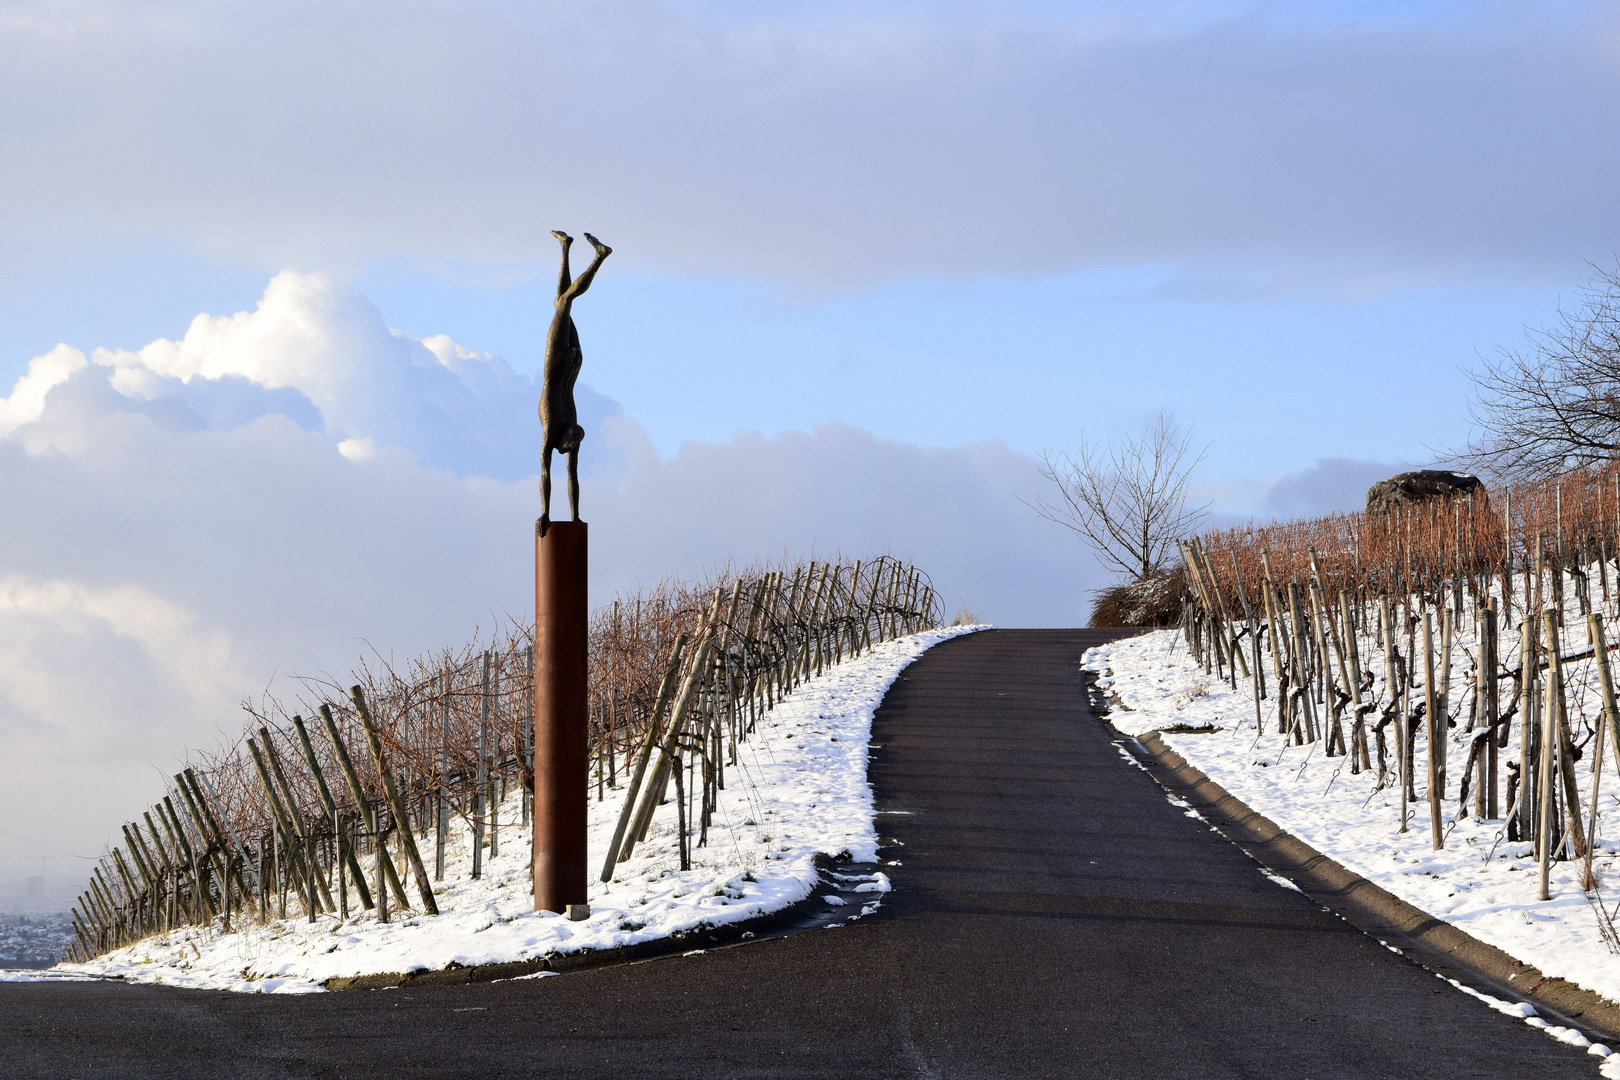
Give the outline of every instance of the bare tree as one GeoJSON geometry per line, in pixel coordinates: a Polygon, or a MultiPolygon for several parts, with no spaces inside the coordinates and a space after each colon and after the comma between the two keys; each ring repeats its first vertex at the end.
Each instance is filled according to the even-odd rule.
{"type": "Polygon", "coordinates": [[[1164,568],[1177,540],[1196,530],[1206,517],[1206,507],[1187,507],[1187,490],[1192,470],[1203,460],[1203,450],[1190,459],[1192,430],[1182,431],[1163,412],[1137,437],[1126,437],[1118,448],[1081,441],[1074,454],[1043,452],[1041,474],[1058,488],[1056,501],[1041,497],[1026,503],[1041,516],[1075,531],[1093,548],[1104,564],[1135,578],[1144,578],[1164,568]]]}
{"type": "Polygon", "coordinates": [[[1595,278],[1580,293],[1582,304],[1573,312],[1560,309],[1554,327],[1528,331],[1523,349],[1499,349],[1494,359],[1483,359],[1481,369],[1469,373],[1476,390],[1467,410],[1475,430],[1461,458],[1473,466],[1505,476],[1528,479],[1548,477],[1576,467],[1609,461],[1620,452],[1620,267],[1606,270],[1594,266],[1595,278]]]}

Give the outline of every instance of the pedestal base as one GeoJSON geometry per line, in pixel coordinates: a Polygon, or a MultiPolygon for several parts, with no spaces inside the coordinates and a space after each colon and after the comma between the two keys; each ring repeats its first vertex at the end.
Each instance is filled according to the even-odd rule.
{"type": "Polygon", "coordinates": [[[587,914],[587,808],[588,804],[587,699],[588,613],[587,598],[587,525],[582,522],[551,522],[542,536],[536,528],[536,615],[534,661],[534,775],[533,864],[535,909],[563,913],[582,906],[587,914]]]}

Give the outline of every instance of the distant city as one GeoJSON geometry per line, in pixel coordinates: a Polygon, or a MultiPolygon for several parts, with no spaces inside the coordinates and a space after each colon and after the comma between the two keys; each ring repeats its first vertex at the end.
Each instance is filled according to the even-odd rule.
{"type": "Polygon", "coordinates": [[[85,887],[83,876],[59,872],[54,865],[47,867],[39,865],[46,860],[34,859],[36,872],[0,871],[0,915],[44,914],[67,911],[71,907],[78,892],[85,887]]]}
{"type": "Polygon", "coordinates": [[[56,964],[74,935],[70,918],[64,911],[47,914],[0,914],[0,969],[11,968],[43,969],[56,964]]]}
{"type": "Polygon", "coordinates": [[[50,860],[34,860],[38,873],[0,872],[0,968],[45,968],[54,965],[74,935],[68,911],[78,891],[83,888],[83,879],[57,871],[50,860]]]}

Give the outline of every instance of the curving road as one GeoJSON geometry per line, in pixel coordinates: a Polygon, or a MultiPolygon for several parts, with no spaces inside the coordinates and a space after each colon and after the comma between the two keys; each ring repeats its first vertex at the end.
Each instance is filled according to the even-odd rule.
{"type": "Polygon", "coordinates": [[[856,924],[686,957],[528,981],[281,998],[86,984],[0,984],[0,1076],[97,1078],[728,1077],[1280,1077],[1596,1077],[1598,1062],[1482,1005],[1260,873],[1248,856],[1175,807],[1090,716],[1078,670],[1079,655],[1106,635],[1080,631],[995,631],[952,640],[928,652],[896,684],[875,719],[872,776],[896,888],[879,914],[856,924]]]}

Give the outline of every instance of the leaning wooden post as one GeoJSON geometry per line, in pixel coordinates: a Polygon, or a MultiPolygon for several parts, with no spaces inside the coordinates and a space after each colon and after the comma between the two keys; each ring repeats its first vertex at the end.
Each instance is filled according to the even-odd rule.
{"type": "Polygon", "coordinates": [[[427,871],[423,863],[410,826],[406,806],[398,791],[394,778],[387,766],[378,730],[368,708],[362,688],[356,685],[351,687],[350,693],[365,732],[368,747],[380,774],[386,799],[400,837],[400,841],[411,864],[426,913],[430,915],[439,914],[427,871]]]}
{"type": "MultiPolygon", "coordinates": [[[[814,605],[818,601],[824,573],[818,576],[818,562],[811,560],[795,615],[795,625],[799,633],[794,649],[794,684],[809,677],[811,672],[814,605]]],[[[880,618],[882,640],[888,640],[891,635],[895,597],[899,586],[898,565],[891,581],[891,587],[886,595],[884,611],[880,618]]]]}
{"type": "MultiPolygon", "coordinates": [[[[246,858],[247,849],[238,836],[229,818],[224,812],[223,805],[213,786],[207,770],[195,774],[219,819],[220,824],[224,827],[237,851],[243,853],[242,864],[250,877],[254,877],[254,883],[257,887],[256,874],[246,858]]],[[[242,874],[238,873],[239,885],[245,886],[245,882],[240,880],[242,874]]]]}
{"type": "Polygon", "coordinates": [[[1275,685],[1278,689],[1278,733],[1286,733],[1289,713],[1287,666],[1285,655],[1286,641],[1280,634],[1283,630],[1276,593],[1276,585],[1271,575],[1268,554],[1262,551],[1263,576],[1261,586],[1265,608],[1270,653],[1272,658],[1275,685]]]}
{"type": "Polygon", "coordinates": [[[1223,644],[1228,654],[1230,671],[1228,676],[1231,686],[1235,691],[1237,676],[1250,677],[1247,661],[1242,652],[1237,635],[1232,629],[1233,619],[1223,591],[1215,574],[1212,562],[1196,537],[1189,545],[1201,568],[1201,575],[1205,581],[1219,621],[1223,644]]]}
{"type": "Polygon", "coordinates": [[[347,857],[350,853],[346,834],[340,816],[334,813],[331,820],[334,840],[339,911],[340,919],[346,921],[349,916],[348,893],[348,874],[347,857]]]}
{"type": "MultiPolygon", "coordinates": [[[[82,919],[80,910],[76,907],[70,910],[70,918],[79,943],[78,962],[83,962],[89,959],[93,952],[91,944],[92,935],[86,927],[87,920],[82,919]]],[[[82,895],[79,900],[81,906],[85,902],[82,895]]]]}
{"type": "Polygon", "coordinates": [[[1527,603],[1521,627],[1520,738],[1520,758],[1517,835],[1519,841],[1534,840],[1536,816],[1535,744],[1539,728],[1537,722],[1540,705],[1538,648],[1539,640],[1539,624],[1533,604],[1527,603]]]}
{"type": "MultiPolygon", "coordinates": [[[[857,602],[856,592],[859,584],[862,561],[856,560],[853,567],[845,609],[846,613],[840,623],[840,628],[835,636],[836,658],[841,661],[846,651],[853,652],[855,645],[853,615],[857,602]],[[849,639],[849,646],[846,650],[845,639],[849,639]]],[[[754,613],[751,607],[746,637],[752,640],[754,632],[754,613]]],[[[758,592],[757,585],[753,593],[757,599],[758,592]]]]}
{"type": "Polygon", "coordinates": [[[1435,677],[1432,612],[1424,611],[1423,636],[1425,685],[1425,735],[1427,746],[1427,772],[1428,798],[1431,814],[1432,845],[1434,850],[1441,850],[1444,846],[1442,827],[1441,785],[1439,757],[1437,742],[1442,736],[1438,733],[1442,725],[1436,721],[1441,699],[1435,687],[1435,677]]]}
{"type": "Polygon", "coordinates": [[[214,855],[216,846],[212,838],[185,778],[183,772],[174,776],[178,790],[193,822],[202,846],[202,850],[194,850],[193,859],[194,865],[193,874],[198,879],[200,891],[210,916],[216,911],[211,895],[206,888],[201,887],[202,874],[196,867],[206,866],[214,855]]]}
{"type": "Polygon", "coordinates": [[[226,846],[221,832],[215,827],[200,786],[196,783],[194,771],[189,767],[174,776],[206,849],[201,856],[223,876],[225,869],[217,861],[223,859],[223,852],[226,846]]]}
{"type": "Polygon", "coordinates": [[[161,803],[154,806],[175,850],[176,871],[175,876],[175,890],[178,895],[185,871],[194,866],[196,861],[184,828],[173,806],[170,796],[165,794],[161,803]]]}
{"type": "Polygon", "coordinates": [[[1497,693],[1497,613],[1494,606],[1488,604],[1480,610],[1480,636],[1476,674],[1477,711],[1484,729],[1485,745],[1478,756],[1475,802],[1475,816],[1482,820],[1494,819],[1497,815],[1497,742],[1495,729],[1499,718],[1499,705],[1497,693]]]}
{"type": "Polygon", "coordinates": [[[438,772],[439,786],[435,801],[436,808],[435,817],[436,828],[435,841],[435,881],[443,881],[449,821],[449,775],[448,750],[450,733],[449,698],[451,687],[451,673],[446,669],[443,679],[439,703],[441,738],[438,761],[438,772]]]}
{"type": "Polygon", "coordinates": [[[495,765],[500,755],[502,739],[499,732],[500,702],[502,696],[500,658],[499,650],[492,650],[492,679],[490,689],[492,720],[497,729],[494,736],[495,744],[492,757],[487,749],[483,752],[492,764],[485,782],[487,782],[486,801],[489,807],[488,814],[489,856],[492,860],[499,855],[499,810],[506,788],[506,778],[495,765]]]}
{"type": "Polygon", "coordinates": [[[116,932],[118,920],[118,909],[112,899],[100,866],[92,868],[92,876],[89,882],[92,894],[97,903],[104,933],[116,932]]]}
{"type": "Polygon", "coordinates": [[[1205,662],[1208,674],[1210,658],[1214,660],[1216,674],[1224,681],[1226,677],[1224,671],[1227,661],[1223,627],[1221,626],[1220,611],[1215,600],[1216,586],[1207,579],[1192,543],[1184,543],[1182,547],[1183,559],[1188,571],[1189,578],[1210,629],[1210,647],[1208,657],[1205,662]]]}
{"type": "Polygon", "coordinates": [[[101,917],[91,894],[88,890],[78,897],[78,909],[84,930],[86,951],[93,956],[100,951],[96,943],[101,925],[101,917]]]}
{"type": "Polygon", "coordinates": [[[376,819],[380,830],[375,833],[376,859],[376,879],[375,886],[377,898],[376,910],[378,922],[389,923],[389,908],[388,903],[389,883],[386,879],[386,870],[392,867],[392,863],[388,860],[386,849],[386,830],[382,830],[382,815],[378,814],[376,819]]]}
{"type": "Polygon", "coordinates": [[[625,799],[604,863],[601,876],[603,882],[610,881],[620,857],[627,829],[634,815],[638,795],[644,780],[649,760],[658,737],[658,723],[674,691],[682,654],[687,639],[684,633],[678,634],[665,668],[653,710],[649,715],[647,729],[634,771],[627,787],[625,799]]]}
{"type": "MultiPolygon", "coordinates": [[[[173,900],[176,877],[176,865],[172,856],[159,831],[153,821],[150,812],[143,812],[143,817],[152,837],[152,846],[158,853],[161,858],[160,867],[165,883],[165,891],[168,897],[165,909],[166,929],[172,929],[175,919],[175,913],[173,900]]],[[[139,834],[139,823],[135,827],[139,834]]]]}
{"type": "Polygon", "coordinates": [[[130,912],[132,919],[134,914],[134,906],[140,891],[135,884],[134,877],[129,871],[120,851],[117,847],[113,847],[110,852],[116,869],[125,887],[125,906],[130,912]]]}
{"type": "Polygon", "coordinates": [[[154,805],[175,849],[177,860],[187,864],[193,861],[193,853],[183,826],[174,809],[170,796],[165,793],[161,803],[154,805]]]}
{"type": "Polygon", "coordinates": [[[1196,660],[1203,665],[1206,674],[1212,674],[1212,666],[1221,662],[1219,651],[1219,634],[1213,629],[1214,621],[1213,607],[1204,590],[1201,571],[1193,555],[1190,545],[1183,541],[1177,541],[1187,576],[1188,586],[1193,598],[1191,627],[1194,631],[1193,650],[1196,660]],[[1209,648],[1205,649],[1201,631],[1206,626],[1211,627],[1209,648]]]}
{"type": "Polygon", "coordinates": [[[267,802],[277,827],[280,831],[284,850],[288,852],[288,866],[300,878],[298,890],[299,897],[306,907],[306,912],[313,921],[316,912],[317,900],[313,883],[307,881],[313,874],[306,874],[301,845],[297,841],[299,837],[275,788],[259,746],[250,737],[246,742],[264,790],[267,802]]]}
{"type": "Polygon", "coordinates": [[[1408,832],[1408,764],[1406,760],[1406,721],[1403,708],[1404,688],[1400,683],[1398,667],[1395,659],[1394,620],[1388,592],[1380,594],[1379,612],[1384,651],[1386,687],[1395,722],[1397,783],[1400,790],[1400,833],[1408,832]]]}
{"type": "Polygon", "coordinates": [[[472,856],[471,879],[478,880],[482,877],[485,819],[487,813],[485,788],[488,778],[488,747],[491,652],[485,649],[481,655],[481,671],[477,752],[478,763],[475,772],[471,812],[472,856]]]}
{"type": "MultiPolygon", "coordinates": [[[[378,878],[389,887],[402,908],[409,905],[403,885],[382,841],[379,818],[367,798],[346,746],[341,737],[329,705],[321,704],[319,711],[339,764],[356,805],[365,831],[378,837],[377,848],[378,878]]],[[[383,894],[375,898],[380,909],[387,899],[383,894]]]]}
{"type": "Polygon", "coordinates": [[[132,830],[131,824],[126,824],[121,827],[126,843],[148,890],[156,889],[160,875],[158,870],[137,830],[132,830]]]}
{"type": "MultiPolygon", "coordinates": [[[[1304,617],[1301,590],[1297,581],[1291,581],[1288,587],[1288,607],[1293,636],[1290,649],[1294,664],[1294,684],[1292,692],[1299,695],[1299,701],[1303,703],[1304,734],[1309,737],[1303,741],[1315,742],[1319,736],[1311,689],[1313,674],[1309,664],[1309,648],[1304,617]]],[[[1300,730],[1299,717],[1294,716],[1291,724],[1296,734],[1296,743],[1301,741],[1298,736],[1300,730]]]]}
{"type": "MultiPolygon", "coordinates": [[[[1328,739],[1328,756],[1331,756],[1336,741],[1340,755],[1348,755],[1350,751],[1343,731],[1341,719],[1342,709],[1335,700],[1339,695],[1333,682],[1332,661],[1337,660],[1342,683],[1353,686],[1345,653],[1334,620],[1333,611],[1317,577],[1311,581],[1312,620],[1315,625],[1319,653],[1322,658],[1324,699],[1328,715],[1324,719],[1324,725],[1332,724],[1328,739]]],[[[1357,694],[1351,694],[1352,700],[1359,700],[1357,694]]]]}
{"type": "Polygon", "coordinates": [[[1543,613],[1549,667],[1543,711],[1543,730],[1537,772],[1540,819],[1537,835],[1537,849],[1539,880],[1538,897],[1544,901],[1550,899],[1549,880],[1551,853],[1551,833],[1554,807],[1553,760],[1558,744],[1557,718],[1563,689],[1558,626],[1559,612],[1548,610],[1543,613]]]}
{"type": "MultiPolygon", "coordinates": [[[[316,783],[326,816],[332,821],[335,835],[341,840],[339,811],[319,765],[312,743],[301,717],[296,715],[292,719],[306,763],[316,783]]],[[[373,908],[373,902],[362,871],[350,845],[340,843],[340,850],[343,856],[340,860],[347,868],[355,881],[364,909],[373,908]]],[[[342,903],[346,904],[346,896],[342,903]]]]}
{"type": "Polygon", "coordinates": [[[1439,741],[1436,747],[1439,774],[1443,793],[1448,777],[1448,758],[1449,754],[1448,733],[1451,698],[1451,688],[1450,683],[1452,644],[1454,636],[1455,614],[1450,606],[1441,612],[1441,644],[1439,656],[1440,668],[1439,714],[1436,721],[1439,741]]]}
{"type": "Polygon", "coordinates": [[[1597,813],[1599,790],[1605,747],[1605,734],[1616,742],[1616,761],[1620,762],[1620,716],[1617,708],[1601,613],[1593,612],[1588,619],[1593,642],[1602,698],[1602,709],[1596,734],[1592,770],[1592,788],[1586,857],[1584,886],[1589,889],[1595,887],[1592,872],[1592,858],[1596,843],[1597,813]]]}
{"type": "Polygon", "coordinates": [[[1370,704],[1364,704],[1362,698],[1363,673],[1360,660],[1357,629],[1349,590],[1341,590],[1339,594],[1339,608],[1344,627],[1344,636],[1348,654],[1347,658],[1355,718],[1352,730],[1352,774],[1370,768],[1370,758],[1367,745],[1366,714],[1374,707],[1370,704]]]}
{"type": "Polygon", "coordinates": [[[701,686],[713,643],[713,633],[718,610],[719,593],[716,589],[710,609],[706,615],[701,634],[685,678],[675,699],[668,724],[658,745],[659,759],[643,791],[638,809],[625,838],[627,846],[644,839],[657,806],[663,801],[672,769],[678,761],[679,742],[695,693],[701,686]]]}
{"type": "Polygon", "coordinates": [[[1229,548],[1233,568],[1234,580],[1250,637],[1253,660],[1250,673],[1253,702],[1255,707],[1257,732],[1262,731],[1264,726],[1261,700],[1265,696],[1264,663],[1261,653],[1260,631],[1237,564],[1235,549],[1229,548]]]}
{"type": "Polygon", "coordinates": [[[1557,764],[1563,786],[1564,804],[1569,818],[1567,831],[1575,857],[1584,857],[1586,850],[1586,839],[1580,817],[1580,801],[1574,769],[1574,753],[1567,712],[1567,703],[1561,694],[1558,704],[1557,728],[1558,734],[1557,764]]]}
{"type": "MultiPolygon", "coordinates": [[[[860,650],[871,648],[871,624],[877,603],[879,586],[887,562],[880,556],[874,571],[862,620],[860,650]]],[[[795,590],[797,586],[797,571],[796,569],[795,590]]]]}
{"type": "MultiPolygon", "coordinates": [[[[102,929],[107,939],[115,945],[121,944],[121,935],[122,919],[119,906],[102,867],[99,865],[92,870],[91,888],[100,908],[102,921],[102,929]]],[[[199,916],[195,921],[199,923],[205,921],[205,917],[199,916]]],[[[212,916],[212,907],[206,910],[208,916],[212,916]]]]}
{"type": "Polygon", "coordinates": [[[194,769],[189,767],[183,771],[199,807],[203,810],[209,829],[218,849],[218,858],[223,890],[228,890],[233,881],[240,894],[247,895],[248,890],[241,868],[231,872],[231,846],[221,822],[223,815],[223,807],[219,807],[217,812],[194,769]]]}
{"type": "Polygon", "coordinates": [[[306,826],[309,820],[299,804],[280,761],[267,728],[262,726],[259,730],[264,755],[283,794],[289,823],[294,826],[294,832],[303,842],[301,855],[307,868],[310,888],[319,892],[318,899],[326,910],[335,910],[336,904],[313,856],[313,829],[306,826]]]}

